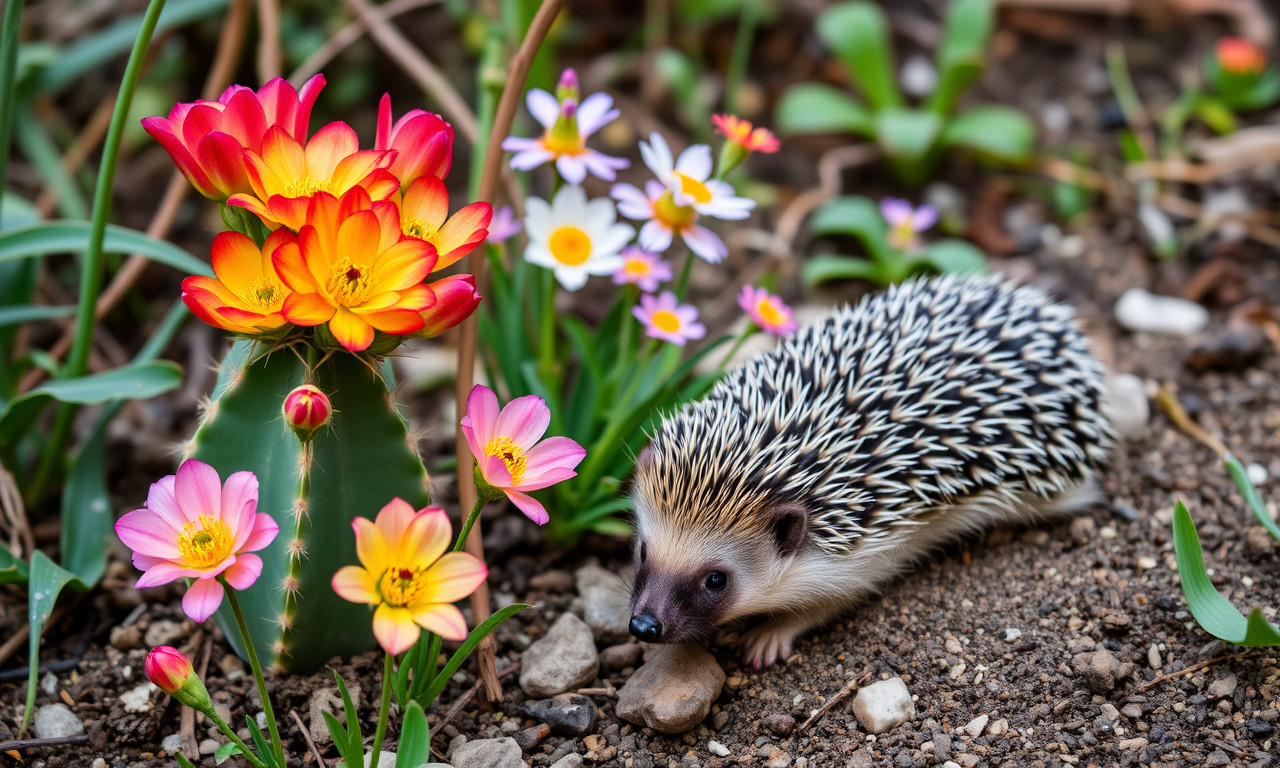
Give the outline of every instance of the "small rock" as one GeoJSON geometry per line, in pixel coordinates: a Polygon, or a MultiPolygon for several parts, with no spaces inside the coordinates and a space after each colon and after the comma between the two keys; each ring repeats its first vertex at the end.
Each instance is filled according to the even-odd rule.
{"type": "Polygon", "coordinates": [[[234,654],[228,653],[223,656],[219,662],[219,666],[228,681],[236,681],[244,678],[246,673],[243,662],[234,654]]]}
{"type": "Polygon", "coordinates": [[[990,719],[988,714],[982,714],[972,720],[960,729],[973,738],[981,736],[985,730],[990,719]]]}
{"type": "Polygon", "coordinates": [[[117,649],[122,651],[126,651],[141,647],[143,640],[143,635],[141,630],[135,623],[128,626],[122,627],[119,626],[112,629],[110,635],[110,644],[117,649]]]}
{"type": "Polygon", "coordinates": [[[941,763],[941,768],[961,768],[960,764],[954,761],[949,760],[941,763]]]}
{"type": "Polygon", "coordinates": [[[185,621],[176,621],[161,619],[151,622],[145,633],[145,643],[147,647],[152,648],[159,646],[172,646],[189,634],[189,627],[185,621]]]}
{"type": "Polygon", "coordinates": [[[1268,470],[1263,466],[1257,463],[1252,463],[1246,466],[1246,474],[1250,482],[1256,486],[1266,484],[1269,478],[1268,470]]]}
{"type": "Polygon", "coordinates": [[[35,736],[41,739],[62,738],[82,734],[86,731],[80,719],[65,704],[56,703],[42,706],[36,710],[33,720],[33,728],[35,736]]]}
{"type": "Polygon", "coordinates": [[[573,589],[575,581],[573,575],[563,570],[555,569],[536,574],[529,579],[528,586],[532,589],[554,593],[566,593],[573,589]]]}
{"type": "Polygon", "coordinates": [[[1148,655],[1148,662],[1151,669],[1156,670],[1160,669],[1162,665],[1162,660],[1157,645],[1153,643],[1149,648],[1148,655]]]}
{"type": "Polygon", "coordinates": [[[1141,288],[1131,288],[1122,295],[1115,307],[1116,318],[1120,325],[1131,331],[1191,336],[1202,330],[1209,322],[1209,313],[1202,305],[1181,298],[1155,295],[1141,288]]]}
{"type": "Polygon", "coordinates": [[[578,569],[575,573],[576,586],[582,601],[584,620],[591,629],[597,641],[604,643],[616,643],[626,640],[629,636],[630,609],[627,588],[620,576],[597,565],[591,564],[578,569]]]}
{"type": "Polygon", "coordinates": [[[57,676],[51,672],[47,672],[40,680],[40,689],[49,695],[53,695],[57,689],[58,681],[57,676]]]}
{"type": "Polygon", "coordinates": [[[1254,365],[1266,349],[1266,340],[1262,330],[1255,324],[1242,320],[1230,323],[1225,327],[1198,335],[1190,342],[1189,349],[1183,357],[1183,364],[1188,370],[1199,373],[1211,370],[1224,371],[1239,371],[1254,365]]]}
{"type": "Polygon", "coordinates": [[[151,711],[151,695],[158,687],[148,681],[120,695],[119,700],[121,705],[126,712],[135,713],[145,713],[151,711]]]}
{"type": "Polygon", "coordinates": [[[1072,518],[1070,525],[1070,536],[1074,544],[1078,546],[1084,546],[1092,542],[1095,538],[1096,524],[1091,517],[1084,516],[1072,518]]]}
{"type": "Polygon", "coordinates": [[[727,757],[730,755],[730,751],[726,746],[715,740],[710,740],[708,743],[708,751],[712,754],[721,757],[727,757]]]}
{"type": "Polygon", "coordinates": [[[1008,720],[1003,718],[994,721],[990,723],[986,730],[986,735],[996,737],[1003,735],[1008,729],[1008,720]]]}
{"type": "Polygon", "coordinates": [[[1122,750],[1134,750],[1144,748],[1149,744],[1147,738],[1137,737],[1135,738],[1123,739],[1118,742],[1118,747],[1122,750]]]}
{"type": "Polygon", "coordinates": [[[1131,439],[1141,436],[1148,422],[1150,414],[1149,403],[1144,382],[1137,376],[1125,373],[1108,376],[1105,385],[1105,408],[1113,426],[1121,437],[1131,439]]]}
{"type": "MultiPolygon", "coordinates": [[[[364,756],[364,764],[365,768],[395,768],[396,758],[396,753],[383,750],[379,752],[379,758],[375,766],[372,759],[372,751],[367,751],[364,756]]],[[[345,768],[345,762],[339,762],[334,768],[345,768]]],[[[438,763],[429,763],[425,766],[429,768],[438,763]]]]}
{"type": "Polygon", "coordinates": [[[629,667],[633,667],[639,664],[643,654],[643,647],[636,643],[625,643],[606,647],[600,654],[600,664],[605,671],[612,672],[620,671],[629,667]]]}
{"type": "Polygon", "coordinates": [[[573,689],[590,685],[595,679],[600,667],[591,629],[574,614],[566,613],[558,618],[544,637],[534,643],[522,653],[519,683],[526,694],[535,697],[553,696],[573,689]]]}
{"type": "Polygon", "coordinates": [[[545,723],[538,723],[537,725],[516,732],[512,737],[523,750],[528,751],[543,741],[551,732],[551,727],[545,723]]]}
{"type": "Polygon", "coordinates": [[[1005,637],[1005,641],[1010,643],[1015,642],[1021,638],[1023,634],[1019,628],[1006,628],[1004,632],[1005,637]]]}
{"type": "Polygon", "coordinates": [[[1206,760],[1205,765],[1210,766],[1226,766],[1231,764],[1231,758],[1226,752],[1220,749],[1215,749],[1206,760]]]}
{"type": "Polygon", "coordinates": [[[170,755],[176,755],[181,749],[183,744],[183,740],[180,733],[174,733],[163,738],[160,743],[160,749],[170,755]]]}
{"type": "Polygon", "coordinates": [[[764,759],[763,768],[786,768],[791,765],[792,759],[790,755],[772,744],[765,744],[756,752],[757,756],[764,759]]]}
{"type": "Polygon", "coordinates": [[[564,756],[559,760],[550,766],[550,768],[580,768],[585,764],[582,756],[576,753],[571,753],[564,756]]]}
{"type": "Polygon", "coordinates": [[[1158,567],[1159,562],[1156,558],[1149,556],[1141,556],[1137,558],[1136,563],[1138,567],[1144,570],[1150,570],[1158,567]]]}
{"type": "Polygon", "coordinates": [[[598,719],[598,709],[593,701],[585,695],[575,694],[561,694],[552,698],[527,702],[522,707],[523,712],[538,721],[546,724],[555,730],[573,736],[581,737],[593,731],[598,719]]]}
{"type": "Polygon", "coordinates": [[[1127,614],[1117,611],[1109,611],[1102,616],[1102,625],[1104,630],[1110,634],[1117,635],[1126,634],[1130,629],[1132,625],[1132,621],[1127,614]]]}
{"type": "Polygon", "coordinates": [[[1263,526],[1255,525],[1246,529],[1244,537],[1244,545],[1245,553],[1251,557],[1257,557],[1269,554],[1276,544],[1275,540],[1263,526]]]}
{"type": "Polygon", "coordinates": [[[199,742],[198,749],[200,755],[211,755],[215,753],[221,744],[213,739],[206,739],[199,742]]]}
{"type": "MultiPolygon", "coordinates": [[[[313,740],[318,745],[324,745],[331,744],[333,740],[323,716],[324,711],[336,715],[339,719],[343,719],[343,703],[339,692],[336,686],[313,690],[309,703],[308,729],[313,740]]],[[[348,689],[353,701],[360,701],[361,686],[357,684],[348,684],[348,689]]]]}
{"type": "Polygon", "coordinates": [[[619,691],[615,713],[624,720],[639,725],[645,725],[661,733],[674,734],[690,730],[706,717],[712,703],[719,695],[725,680],[725,673],[710,653],[698,646],[659,646],[619,691]]]}
{"type": "Polygon", "coordinates": [[[1127,677],[1132,672],[1134,664],[1127,662],[1120,662],[1108,649],[1103,648],[1090,652],[1078,654],[1073,657],[1072,665],[1078,673],[1082,675],[1095,693],[1107,693],[1114,689],[1118,681],[1127,677]]]}
{"type": "Polygon", "coordinates": [[[762,723],[763,727],[775,736],[784,737],[789,735],[794,730],[795,724],[795,718],[788,714],[775,712],[767,715],[763,718],[762,723]]]}
{"type": "Polygon", "coordinates": [[[103,758],[99,757],[100,758],[95,758],[94,762],[91,764],[91,768],[109,768],[108,764],[103,758]]]}
{"type": "Polygon", "coordinates": [[[854,714],[865,730],[873,734],[879,734],[908,721],[915,716],[915,706],[905,682],[899,677],[893,677],[887,680],[878,681],[860,689],[852,705],[854,714]]]}
{"type": "Polygon", "coordinates": [[[456,749],[451,756],[451,762],[454,768],[526,768],[521,749],[513,739],[509,738],[499,739],[480,739],[469,741],[456,749]]]}
{"type": "Polygon", "coordinates": [[[1120,713],[1131,720],[1136,720],[1142,716],[1142,706],[1137,703],[1131,703],[1121,708],[1120,713]]]}
{"type": "Polygon", "coordinates": [[[1209,685],[1208,694],[1211,698],[1227,698],[1233,695],[1238,685],[1237,676],[1231,675],[1216,680],[1209,685]]]}
{"type": "Polygon", "coordinates": [[[852,754],[846,768],[872,768],[874,763],[874,759],[869,749],[864,748],[856,751],[852,754]]]}
{"type": "Polygon", "coordinates": [[[931,94],[935,90],[938,80],[938,73],[932,62],[924,56],[919,54],[914,54],[907,59],[900,72],[899,81],[903,92],[910,96],[918,98],[931,94]]]}

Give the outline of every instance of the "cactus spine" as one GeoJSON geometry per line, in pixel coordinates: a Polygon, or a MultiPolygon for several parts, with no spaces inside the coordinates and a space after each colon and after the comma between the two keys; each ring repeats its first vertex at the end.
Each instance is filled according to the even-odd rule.
{"type": "MultiPolygon", "coordinates": [[[[371,648],[373,640],[367,607],[342,600],[331,590],[330,581],[337,568],[356,560],[352,519],[357,516],[371,517],[395,495],[418,507],[426,505],[429,479],[387,385],[391,373],[365,358],[340,352],[318,359],[308,345],[265,352],[263,346],[237,341],[223,361],[213,399],[189,447],[188,455],[214,466],[223,477],[240,470],[254,471],[260,480],[259,511],[271,513],[280,525],[281,535],[261,554],[264,564],[262,575],[251,588],[237,594],[262,661],[292,672],[312,671],[334,656],[348,656],[371,648]],[[289,391],[308,382],[329,395],[334,413],[306,444],[285,423],[280,409],[289,391]]],[[[220,625],[239,656],[245,653],[226,604],[216,613],[220,625]]]]}

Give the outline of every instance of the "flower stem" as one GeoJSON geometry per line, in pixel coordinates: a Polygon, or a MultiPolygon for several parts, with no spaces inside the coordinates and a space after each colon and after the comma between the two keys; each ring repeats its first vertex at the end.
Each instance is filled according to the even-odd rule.
{"type": "Polygon", "coordinates": [[[251,751],[247,745],[236,734],[217,714],[213,707],[210,706],[206,709],[199,710],[205,715],[211,719],[215,724],[240,750],[243,756],[256,768],[266,768],[265,763],[251,751]]]}
{"type": "Polygon", "coordinates": [[[378,766],[382,745],[387,727],[391,689],[390,680],[393,673],[393,658],[390,653],[386,653],[379,716],[371,749],[370,766],[378,766]]]}
{"type": "MultiPolygon", "coordinates": [[[[5,7],[2,40],[0,40],[0,179],[6,179],[11,133],[16,111],[14,82],[16,77],[18,49],[20,45],[21,19],[24,0],[8,0],[5,7]]],[[[0,195],[0,203],[4,196],[0,195]]]]}
{"type": "Polygon", "coordinates": [[[725,111],[731,114],[736,114],[738,110],[740,92],[749,60],[759,15],[759,3],[747,2],[742,5],[735,36],[725,83],[724,97],[725,111]]]}
{"type": "Polygon", "coordinates": [[[686,260],[681,273],[676,289],[676,295],[679,300],[683,302],[688,287],[695,258],[694,252],[690,250],[686,252],[686,260]]]}
{"type": "Polygon", "coordinates": [[[737,339],[717,366],[717,370],[723,372],[726,366],[749,337],[755,334],[758,329],[754,323],[748,323],[747,326],[737,339]]]}
{"type": "Polygon", "coordinates": [[[283,768],[286,764],[283,748],[261,667],[254,644],[234,591],[221,575],[217,578],[223,586],[231,609],[244,644],[263,707],[273,748],[275,750],[279,766],[283,768]]]}
{"type": "Polygon", "coordinates": [[[459,552],[465,548],[466,541],[470,532],[486,503],[486,499],[481,496],[477,498],[472,510],[468,516],[464,521],[454,545],[452,551],[459,552]]]}

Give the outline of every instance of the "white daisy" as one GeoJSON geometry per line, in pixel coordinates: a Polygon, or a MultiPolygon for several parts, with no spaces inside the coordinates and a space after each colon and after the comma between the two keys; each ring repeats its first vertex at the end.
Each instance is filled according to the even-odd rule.
{"type": "Polygon", "coordinates": [[[693,207],[699,214],[725,220],[739,220],[747,218],[756,203],[752,199],[736,196],[732,186],[726,182],[712,179],[713,163],[711,147],[704,144],[690,146],[681,153],[678,159],[674,159],[671,150],[661,134],[653,132],[648,143],[640,142],[640,151],[645,163],[655,175],[673,194],[676,205],[693,207]]]}
{"type": "Polygon", "coordinates": [[[643,221],[637,241],[642,248],[653,253],[664,253],[672,244],[674,236],[678,234],[692,253],[711,263],[718,263],[728,256],[728,246],[712,231],[697,224],[699,215],[693,207],[675,204],[673,193],[656,180],[648,180],[643,190],[626,183],[615,184],[610,192],[618,202],[618,210],[626,217],[636,221],[643,221]]]}
{"type": "Polygon", "coordinates": [[[610,275],[623,265],[624,259],[618,254],[636,233],[633,227],[616,221],[617,213],[613,202],[605,197],[589,201],[580,186],[566,186],[560,190],[550,204],[536,197],[529,198],[526,203],[525,230],[529,240],[525,255],[527,261],[553,270],[556,279],[566,290],[575,291],[583,286],[590,275],[610,275]]]}
{"type": "Polygon", "coordinates": [[[613,107],[612,97],[604,93],[591,94],[579,103],[577,79],[572,70],[565,70],[557,90],[558,97],[540,89],[530,89],[526,101],[529,112],[544,129],[543,136],[536,138],[507,137],[503,142],[502,149],[515,153],[511,160],[511,168],[518,170],[529,170],[554,160],[558,173],[570,184],[580,185],[589,173],[610,182],[616,178],[616,171],[630,166],[628,160],[605,155],[585,146],[587,138],[620,115],[620,111],[613,107]]]}

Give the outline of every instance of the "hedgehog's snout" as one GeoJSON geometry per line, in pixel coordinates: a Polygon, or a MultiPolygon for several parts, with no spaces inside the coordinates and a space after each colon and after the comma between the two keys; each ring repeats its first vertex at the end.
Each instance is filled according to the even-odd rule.
{"type": "Polygon", "coordinates": [[[644,642],[655,643],[661,642],[662,634],[662,625],[660,621],[646,610],[645,612],[631,616],[629,627],[631,635],[644,642]]]}

